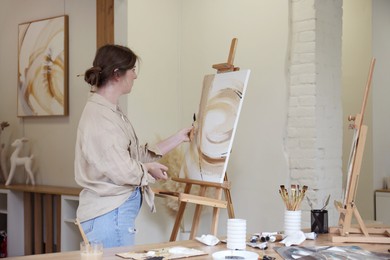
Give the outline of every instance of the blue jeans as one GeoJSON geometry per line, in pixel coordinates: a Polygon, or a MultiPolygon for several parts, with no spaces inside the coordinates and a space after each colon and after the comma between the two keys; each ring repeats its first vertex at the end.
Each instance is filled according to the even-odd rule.
{"type": "Polygon", "coordinates": [[[135,224],[135,220],[139,212],[142,202],[142,194],[140,188],[137,188],[126,201],[119,207],[105,214],[90,220],[85,221],[81,223],[83,229],[89,241],[99,240],[103,242],[104,248],[116,247],[134,245],[136,231],[135,224]]]}

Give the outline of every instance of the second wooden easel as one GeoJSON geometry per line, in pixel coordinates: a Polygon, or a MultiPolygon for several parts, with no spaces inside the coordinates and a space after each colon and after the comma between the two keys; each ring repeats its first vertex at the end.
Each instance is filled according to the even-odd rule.
{"type": "Polygon", "coordinates": [[[351,126],[354,132],[353,142],[348,165],[348,176],[345,194],[345,199],[343,203],[339,202],[335,202],[335,205],[340,214],[338,227],[330,228],[330,233],[335,233],[339,235],[332,236],[332,242],[382,243],[390,243],[390,228],[387,228],[382,225],[367,227],[359,213],[357,206],[355,202],[358,183],[363,155],[367,132],[367,126],[363,125],[364,113],[371,84],[373,72],[375,64],[375,59],[372,59],[370,66],[369,73],[360,113],[355,116],[349,116],[348,120],[354,122],[351,126]],[[353,227],[351,222],[354,216],[358,223],[358,227],[353,227]]]}

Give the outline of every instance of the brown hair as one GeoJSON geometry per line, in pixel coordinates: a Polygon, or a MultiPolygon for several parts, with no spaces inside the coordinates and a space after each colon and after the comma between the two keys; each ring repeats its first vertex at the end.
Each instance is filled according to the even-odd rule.
{"type": "Polygon", "coordinates": [[[84,80],[89,84],[98,88],[105,84],[110,79],[115,76],[120,76],[124,75],[127,70],[134,68],[135,65],[139,57],[131,50],[127,47],[118,45],[111,44],[107,44],[99,48],[96,53],[95,58],[93,62],[93,66],[86,71],[84,75],[84,80]]]}

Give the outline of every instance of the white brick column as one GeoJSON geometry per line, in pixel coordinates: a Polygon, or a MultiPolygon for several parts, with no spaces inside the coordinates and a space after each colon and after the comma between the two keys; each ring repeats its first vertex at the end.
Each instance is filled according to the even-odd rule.
{"type": "MultiPolygon", "coordinates": [[[[327,196],[331,193],[331,199],[328,207],[329,215],[329,225],[336,225],[339,215],[333,204],[334,199],[340,200],[342,192],[342,129],[343,125],[341,99],[341,58],[342,14],[342,1],[336,0],[291,0],[291,42],[289,70],[290,76],[287,126],[286,151],[289,158],[290,184],[308,185],[309,189],[308,196],[316,209],[321,208],[327,196]]],[[[310,208],[306,200],[302,204],[303,215],[302,227],[310,226],[310,208]]]]}

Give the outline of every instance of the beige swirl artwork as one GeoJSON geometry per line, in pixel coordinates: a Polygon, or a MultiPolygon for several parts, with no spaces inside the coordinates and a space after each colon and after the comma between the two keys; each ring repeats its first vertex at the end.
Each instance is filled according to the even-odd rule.
{"type": "Polygon", "coordinates": [[[236,129],[250,73],[250,70],[237,71],[210,75],[206,75],[204,79],[201,99],[197,116],[194,125],[194,134],[184,158],[180,172],[180,177],[203,181],[222,183],[224,179],[236,129]]]}
{"type": "Polygon", "coordinates": [[[67,16],[60,16],[47,19],[19,24],[18,67],[18,116],[22,117],[27,116],[64,116],[68,114],[67,99],[67,27],[68,20],[67,16]]]}

